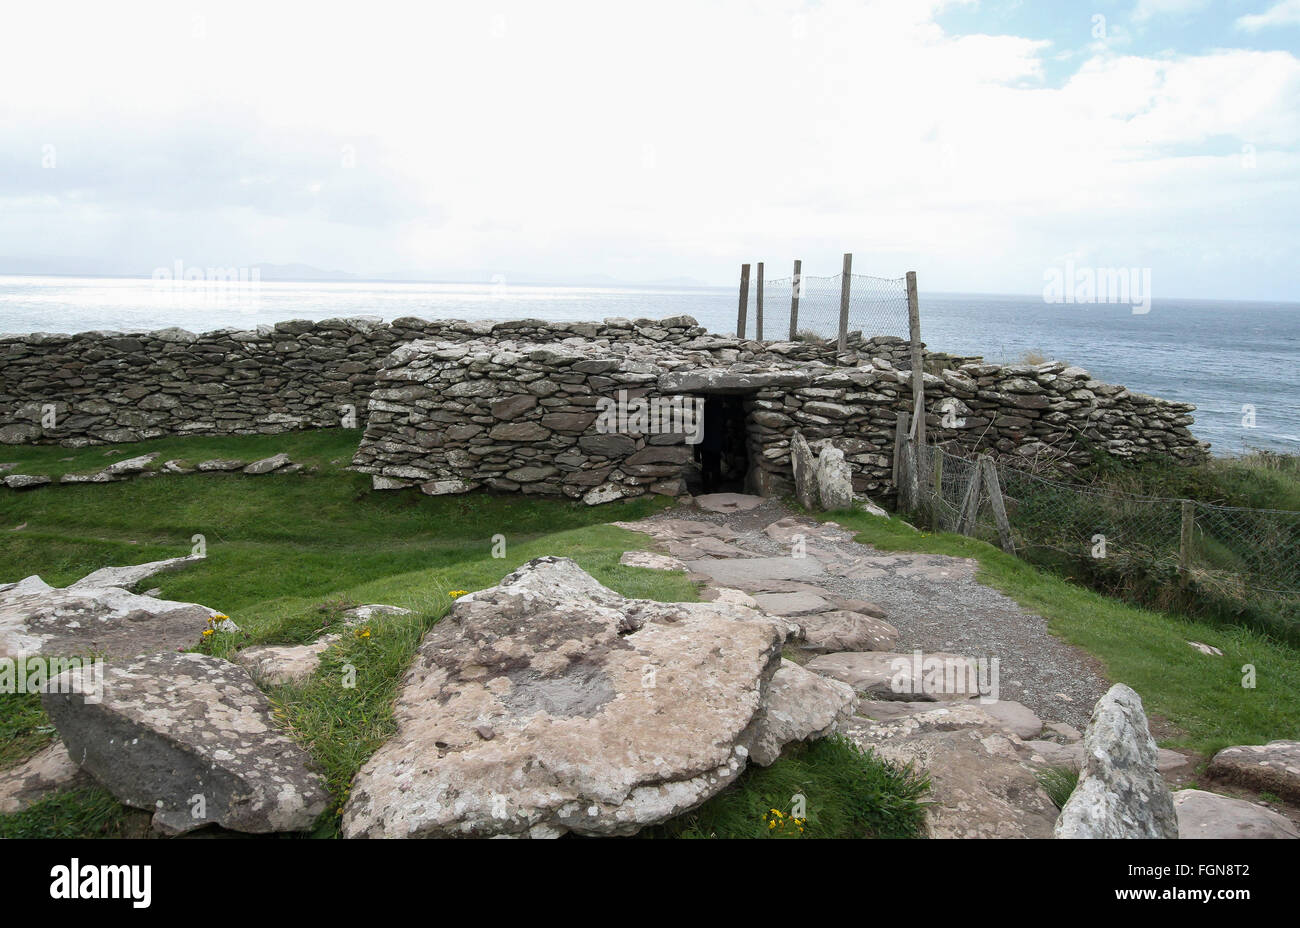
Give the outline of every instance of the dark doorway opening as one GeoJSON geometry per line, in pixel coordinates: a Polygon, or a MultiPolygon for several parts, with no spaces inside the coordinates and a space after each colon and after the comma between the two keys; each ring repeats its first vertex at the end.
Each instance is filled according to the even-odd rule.
{"type": "Polygon", "coordinates": [[[699,442],[694,447],[695,472],[687,474],[687,487],[692,493],[745,492],[748,463],[745,402],[743,396],[733,395],[708,394],[700,398],[704,400],[703,425],[699,442]]]}

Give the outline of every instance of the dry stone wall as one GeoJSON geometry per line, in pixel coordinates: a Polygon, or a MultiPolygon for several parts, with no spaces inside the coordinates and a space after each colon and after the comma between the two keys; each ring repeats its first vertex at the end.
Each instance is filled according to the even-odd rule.
{"type": "Polygon", "coordinates": [[[266,434],[301,428],[364,424],[367,400],[382,362],[398,345],[418,339],[465,340],[487,336],[551,341],[578,337],[672,345],[697,337],[705,332],[689,317],[648,320],[609,319],[602,323],[548,323],[535,320],[500,322],[430,321],[407,317],[388,323],[363,318],[285,322],[246,331],[229,329],[197,334],[175,328],[145,333],[87,332],[73,335],[40,333],[0,337],[0,444],[55,443],[70,446],[125,442],[181,434],[266,434]]]}
{"type": "MultiPolygon", "coordinates": [[[[787,357],[779,344],[757,352],[734,340],[703,336],[673,346],[576,338],[558,344],[486,338],[464,343],[419,341],[399,348],[379,375],[367,429],[353,466],[374,476],[376,488],[419,486],[427,493],[461,492],[478,487],[581,498],[594,503],[650,492],[680,494],[693,456],[682,431],[607,427],[598,410],[640,400],[648,408],[667,408],[677,399],[731,394],[743,396],[751,490],[766,495],[793,492],[790,440],[798,429],[818,452],[828,443],[845,453],[856,492],[872,496],[890,495],[894,432],[899,410],[912,411],[911,370],[900,370],[884,345],[838,357],[838,364],[787,357]]],[[[932,438],[973,450],[1051,460],[1066,468],[1088,462],[1092,447],[1129,457],[1162,455],[1190,462],[1206,450],[1189,432],[1191,406],[1147,397],[1093,380],[1085,371],[1058,363],[1009,367],[944,357],[927,359],[925,377],[927,424],[932,438]]]]}
{"type": "MultiPolygon", "coordinates": [[[[709,334],[688,316],[657,320],[608,319],[600,323],[488,322],[356,319],[288,322],[251,331],[47,334],[0,338],[0,442],[78,445],[130,441],[176,434],[249,434],[343,424],[366,428],[353,465],[382,487],[419,486],[432,493],[458,492],[474,487],[602,501],[649,492],[679,493],[693,456],[682,432],[631,429],[600,431],[600,399],[656,401],[685,396],[740,395],[744,404],[751,490],[768,494],[792,491],[790,439],[798,428],[818,453],[827,441],[844,452],[858,493],[883,496],[891,492],[893,437],[898,411],[912,411],[909,346],[902,338],[852,338],[846,352],[819,341],[762,343],[709,334]]],[[[924,372],[928,437],[974,450],[1082,466],[1096,447],[1121,457],[1166,456],[1185,461],[1201,459],[1208,447],[1189,434],[1192,406],[1149,397],[1094,380],[1086,371],[1060,363],[1012,366],[926,352],[924,372]]]]}

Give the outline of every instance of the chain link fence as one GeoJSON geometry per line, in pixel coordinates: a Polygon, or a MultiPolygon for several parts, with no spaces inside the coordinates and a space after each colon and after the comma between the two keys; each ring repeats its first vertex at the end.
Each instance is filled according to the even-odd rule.
{"type": "Polygon", "coordinates": [[[927,448],[926,473],[919,476],[918,507],[934,528],[971,535],[1005,547],[1027,560],[1054,565],[1073,579],[1084,579],[1101,589],[1159,607],[1223,615],[1292,641],[1300,641],[1300,512],[1220,506],[1194,500],[1143,496],[1072,484],[1011,466],[1006,462],[934,446],[927,448]]]}
{"type": "MultiPolygon", "coordinates": [[[[761,338],[766,341],[781,341],[791,339],[831,341],[839,337],[843,275],[815,276],[803,274],[797,279],[800,283],[797,316],[793,301],[796,278],[788,277],[763,281],[763,314],[761,338]]],[[[906,278],[885,278],[850,274],[847,332],[860,332],[864,338],[883,335],[908,338],[910,333],[906,278]]],[[[747,302],[748,334],[759,339],[757,308],[757,278],[750,282],[747,302]]]]}

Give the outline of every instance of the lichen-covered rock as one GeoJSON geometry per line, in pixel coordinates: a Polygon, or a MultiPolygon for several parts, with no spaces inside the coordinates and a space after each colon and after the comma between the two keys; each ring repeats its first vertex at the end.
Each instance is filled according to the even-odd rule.
{"type": "Polygon", "coordinates": [[[567,558],[537,558],[505,578],[498,586],[463,596],[426,636],[400,690],[395,710],[396,734],[374,754],[357,776],[342,819],[345,836],[557,835],[567,831],[593,835],[629,834],[692,808],[724,788],[743,770],[761,728],[762,712],[787,631],[752,609],[721,603],[663,603],[626,599],[598,583],[567,558]]]}
{"type": "Polygon", "coordinates": [[[969,658],[944,652],[908,653],[871,651],[867,652],[842,652],[819,655],[804,665],[808,670],[845,682],[860,694],[876,699],[888,699],[904,701],[940,701],[963,700],[979,695],[981,680],[969,658]]]}
{"type": "Polygon", "coordinates": [[[1260,791],[1266,791],[1292,802],[1300,802],[1300,741],[1276,740],[1263,745],[1243,745],[1224,748],[1213,757],[1207,770],[1209,777],[1260,791]]]}
{"type": "Polygon", "coordinates": [[[1157,770],[1157,748],[1150,733],[1140,696],[1125,684],[1115,684],[1098,702],[1083,737],[1084,761],[1076,789],[1062,809],[1053,833],[1059,838],[1177,838],[1179,829],[1170,791],[1157,770]]]}
{"type": "Polygon", "coordinates": [[[1299,839],[1300,831],[1291,820],[1279,813],[1252,802],[1196,789],[1186,789],[1175,792],[1173,799],[1178,821],[1178,838],[1183,839],[1299,839]]]}
{"type": "Polygon", "coordinates": [[[851,651],[891,651],[900,639],[898,630],[882,620],[856,612],[845,610],[830,611],[799,616],[797,620],[802,628],[801,648],[808,651],[825,653],[851,651]]]}
{"type": "Polygon", "coordinates": [[[791,743],[822,738],[834,733],[840,725],[852,717],[857,698],[850,686],[807,671],[792,661],[782,660],[769,685],[766,702],[751,750],[751,759],[761,766],[768,766],[779,758],[782,749],[791,743]]]}
{"type": "Polygon", "coordinates": [[[54,792],[92,783],[91,779],[71,759],[64,744],[60,741],[56,741],[17,766],[0,771],[0,815],[13,814],[54,792]]]}
{"type": "Polygon", "coordinates": [[[828,444],[823,447],[817,461],[816,479],[821,507],[828,511],[851,509],[853,501],[852,471],[845,459],[844,452],[828,444]]]}
{"type": "Polygon", "coordinates": [[[119,587],[99,584],[53,588],[34,575],[0,590],[0,658],[27,654],[132,656],[153,651],[171,651],[196,645],[215,610],[198,604],[169,601],[129,592],[119,587]]]}
{"type": "Polygon", "coordinates": [[[42,703],[74,760],[123,803],[153,812],[154,827],[165,834],[179,834],[213,823],[237,831],[260,833],[308,830],[329,799],[321,777],[309,768],[309,756],[274,723],[270,705],[244,668],[205,654],[154,654],[107,668],[98,702],[80,691],[80,668],[67,671],[42,694],[42,703]]]}
{"type": "Polygon", "coordinates": [[[859,748],[871,750],[880,757],[900,765],[910,764],[930,779],[930,789],[927,795],[927,831],[931,838],[1050,838],[1057,811],[1031,769],[1018,760],[1015,735],[1004,731],[977,703],[937,704],[930,711],[912,712],[879,722],[858,717],[844,726],[844,732],[859,748]]]}
{"type": "Polygon", "coordinates": [[[817,478],[817,463],[807,441],[797,428],[792,431],[790,442],[790,458],[796,498],[801,506],[810,511],[821,509],[817,478]]]}
{"type": "Polygon", "coordinates": [[[234,661],[248,669],[256,681],[265,686],[276,686],[288,684],[301,684],[314,675],[320,664],[321,655],[335,642],[340,639],[338,635],[325,635],[311,643],[299,645],[257,646],[243,649],[235,654],[234,661]]]}

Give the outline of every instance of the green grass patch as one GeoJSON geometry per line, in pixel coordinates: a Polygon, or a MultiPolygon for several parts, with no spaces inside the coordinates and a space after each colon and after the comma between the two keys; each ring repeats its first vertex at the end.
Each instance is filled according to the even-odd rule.
{"type": "Polygon", "coordinates": [[[54,730],[41,706],[39,695],[34,693],[0,693],[0,770],[17,765],[38,752],[54,739],[54,730]]]}
{"type": "Polygon", "coordinates": [[[859,513],[835,515],[837,522],[859,533],[856,540],[886,551],[911,551],[973,558],[979,561],[978,579],[1047,619],[1050,630],[1101,660],[1110,679],[1128,684],[1141,694],[1148,713],[1161,716],[1180,731],[1161,742],[1171,747],[1187,747],[1208,755],[1228,745],[1261,743],[1280,738],[1294,738],[1300,723],[1300,650],[1250,629],[1197,620],[1125,604],[1037,568],[982,541],[954,534],[919,532],[896,520],[859,513]],[[1223,657],[1205,655],[1188,645],[1190,639],[1222,649],[1223,657]],[[1243,687],[1247,664],[1254,670],[1254,688],[1243,687]]]}
{"type": "Polygon", "coordinates": [[[841,735],[789,749],[780,760],[768,767],[749,766],[733,785],[692,812],[640,833],[649,838],[913,838],[923,835],[925,811],[921,801],[928,789],[928,778],[862,751],[841,735]],[[796,821],[798,797],[802,797],[806,815],[796,821]]]}
{"type": "Polygon", "coordinates": [[[1071,767],[1050,767],[1036,772],[1036,777],[1057,808],[1062,809],[1077,786],[1080,774],[1078,770],[1071,767]]]}
{"type": "Polygon", "coordinates": [[[25,838],[117,838],[141,835],[141,813],[135,813],[123,806],[106,790],[93,786],[57,793],[39,800],[20,812],[0,817],[0,839],[25,838]]]}
{"type": "Polygon", "coordinates": [[[58,445],[26,445],[6,446],[0,450],[0,461],[19,465],[9,472],[50,476],[55,481],[65,474],[95,473],[115,462],[155,452],[159,455],[149,469],[157,471],[166,460],[177,459],[193,465],[208,459],[240,459],[249,463],[283,452],[289,454],[294,463],[323,470],[337,470],[349,465],[362,431],[336,428],[307,430],[273,435],[168,437],[137,442],[69,448],[58,445]]]}

